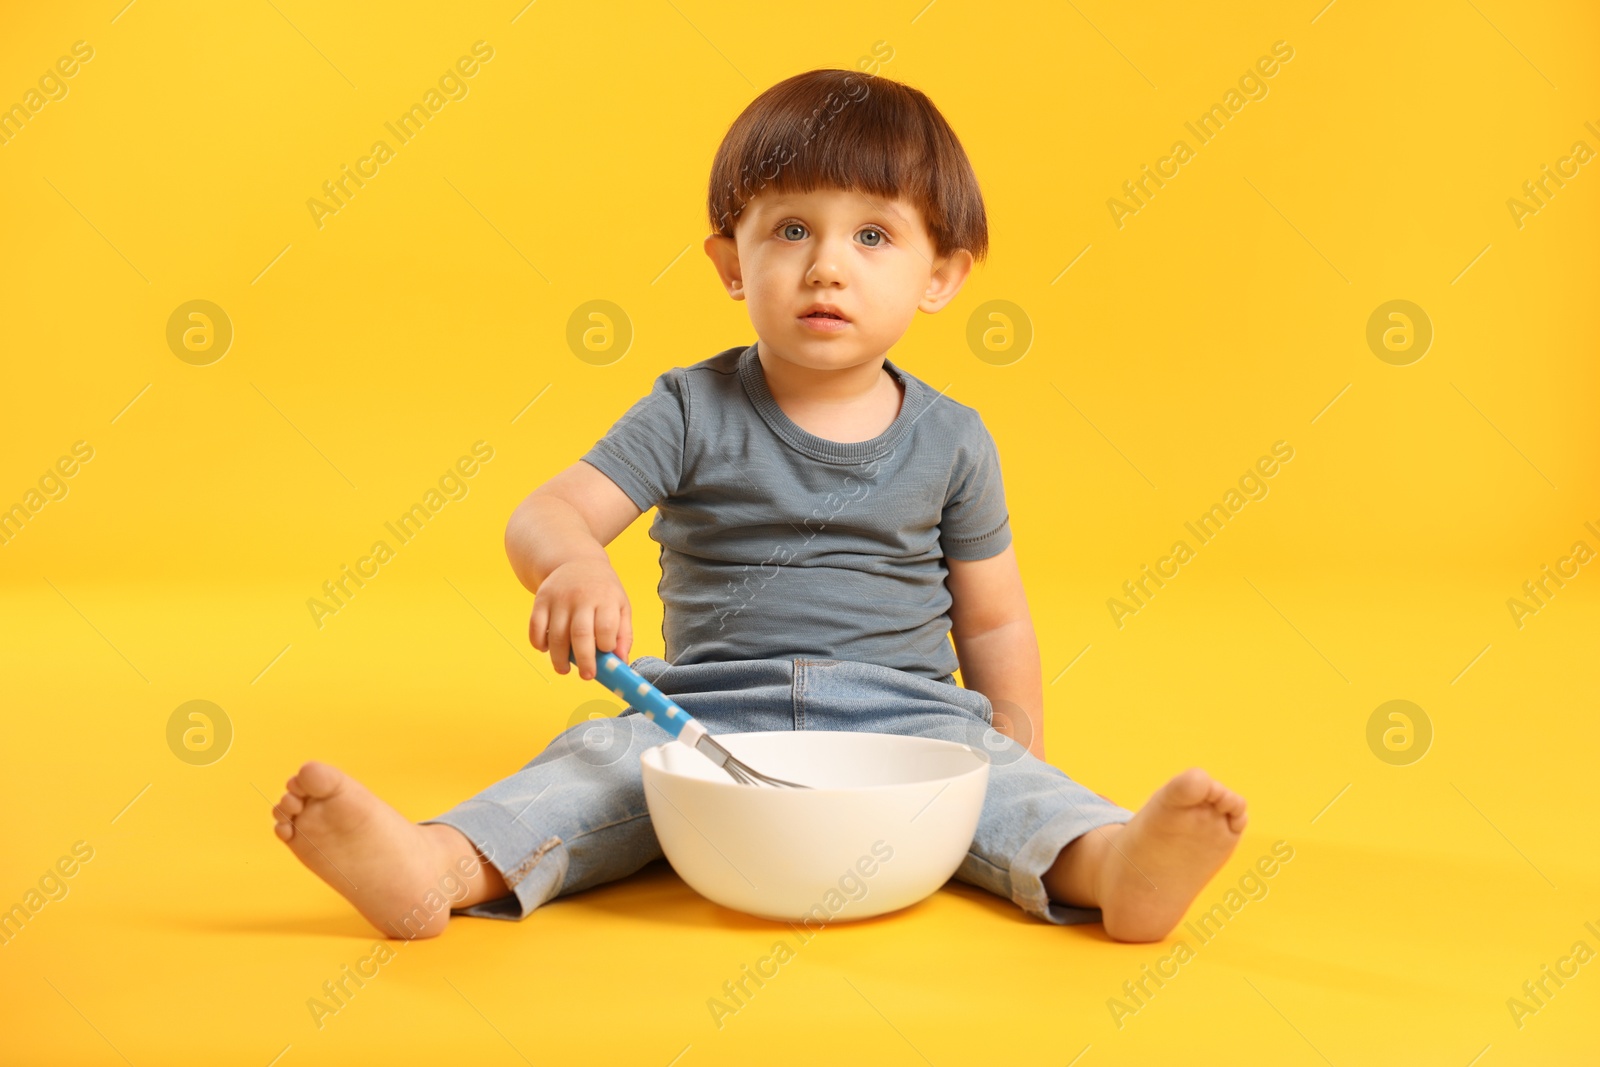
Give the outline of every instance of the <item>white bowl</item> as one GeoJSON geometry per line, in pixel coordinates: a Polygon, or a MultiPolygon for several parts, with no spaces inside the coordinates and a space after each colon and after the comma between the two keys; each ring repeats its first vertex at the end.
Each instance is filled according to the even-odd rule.
{"type": "Polygon", "coordinates": [[[799,789],[741,786],[701,754],[676,740],[647,749],[641,756],[643,782],[654,831],[670,864],[690,887],[719,904],[764,918],[817,925],[864,918],[908,907],[937,891],[959,867],[975,834],[988,783],[989,755],[973,746],[927,737],[844,731],[783,731],[721,734],[715,738],[754,770],[815,788],[799,789]]]}

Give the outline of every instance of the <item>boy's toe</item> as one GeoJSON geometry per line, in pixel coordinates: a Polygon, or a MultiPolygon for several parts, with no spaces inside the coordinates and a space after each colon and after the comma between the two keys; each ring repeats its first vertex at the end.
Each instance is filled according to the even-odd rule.
{"type": "Polygon", "coordinates": [[[1234,791],[1224,788],[1215,806],[1222,812],[1229,815],[1238,814],[1243,814],[1247,805],[1245,799],[1234,791]]]}
{"type": "Polygon", "coordinates": [[[305,763],[295,777],[300,788],[299,792],[301,796],[311,798],[324,798],[333,794],[345,777],[342,772],[327,764],[315,761],[305,763]]]}
{"type": "Polygon", "coordinates": [[[297,815],[305,808],[302,799],[291,792],[283,795],[277,803],[275,810],[281,820],[297,815]]]}
{"type": "Polygon", "coordinates": [[[1165,787],[1165,800],[1177,807],[1191,807],[1204,803],[1215,783],[1205,771],[1199,768],[1190,768],[1175,776],[1165,787]]]}

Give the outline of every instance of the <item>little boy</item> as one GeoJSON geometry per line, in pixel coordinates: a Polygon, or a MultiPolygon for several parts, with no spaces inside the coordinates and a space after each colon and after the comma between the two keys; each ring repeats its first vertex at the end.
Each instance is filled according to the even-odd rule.
{"type": "MultiPolygon", "coordinates": [[[[1135,815],[1044,763],[1039,651],[1013,548],[996,447],[977,412],[939,393],[886,358],[918,310],[934,314],[952,301],[987,246],[986,215],[975,177],[955,134],[925,94],[892,80],[819,69],[787,79],[759,96],[731,126],[714,160],[705,249],[730,297],[746,302],[759,341],[668,372],[584,456],[526,497],[508,522],[505,545],[516,576],[536,595],[529,638],[566,675],[571,654],[583,679],[595,677],[597,651],[626,659],[633,639],[629,599],[604,547],[655,505],[666,659],[644,655],[630,664],[715,732],[817,729],[910,733],[970,741],[989,731],[997,705],[1021,710],[1010,728],[1025,739],[986,737],[992,760],[987,795],[972,846],[956,875],[1053,924],[1100,921],[1113,939],[1160,941],[1232,852],[1247,821],[1245,800],[1194,768],[1170,780],[1135,815]]],[[[415,825],[345,774],[318,761],[303,765],[274,809],[277,833],[299,858],[387,935],[411,938],[440,934],[454,912],[519,920],[548,900],[629,875],[661,855],[642,790],[639,753],[669,738],[660,727],[631,711],[607,723],[607,743],[594,745],[589,722],[570,727],[520,771],[435,819],[415,825]]]]}

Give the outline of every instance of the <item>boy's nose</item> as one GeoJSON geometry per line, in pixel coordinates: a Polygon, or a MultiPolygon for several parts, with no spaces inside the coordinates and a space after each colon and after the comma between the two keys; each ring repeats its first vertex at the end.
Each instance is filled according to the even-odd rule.
{"type": "Polygon", "coordinates": [[[824,246],[819,248],[808,269],[805,280],[812,285],[838,285],[843,284],[845,277],[838,255],[824,246]]]}

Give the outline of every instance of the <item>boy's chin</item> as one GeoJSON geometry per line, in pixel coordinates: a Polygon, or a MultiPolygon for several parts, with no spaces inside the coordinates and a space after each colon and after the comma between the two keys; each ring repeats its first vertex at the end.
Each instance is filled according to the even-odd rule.
{"type": "Polygon", "coordinates": [[[762,337],[762,350],[770,357],[776,357],[787,363],[813,370],[841,370],[882,359],[883,353],[866,344],[859,338],[806,338],[775,344],[762,337]]]}

